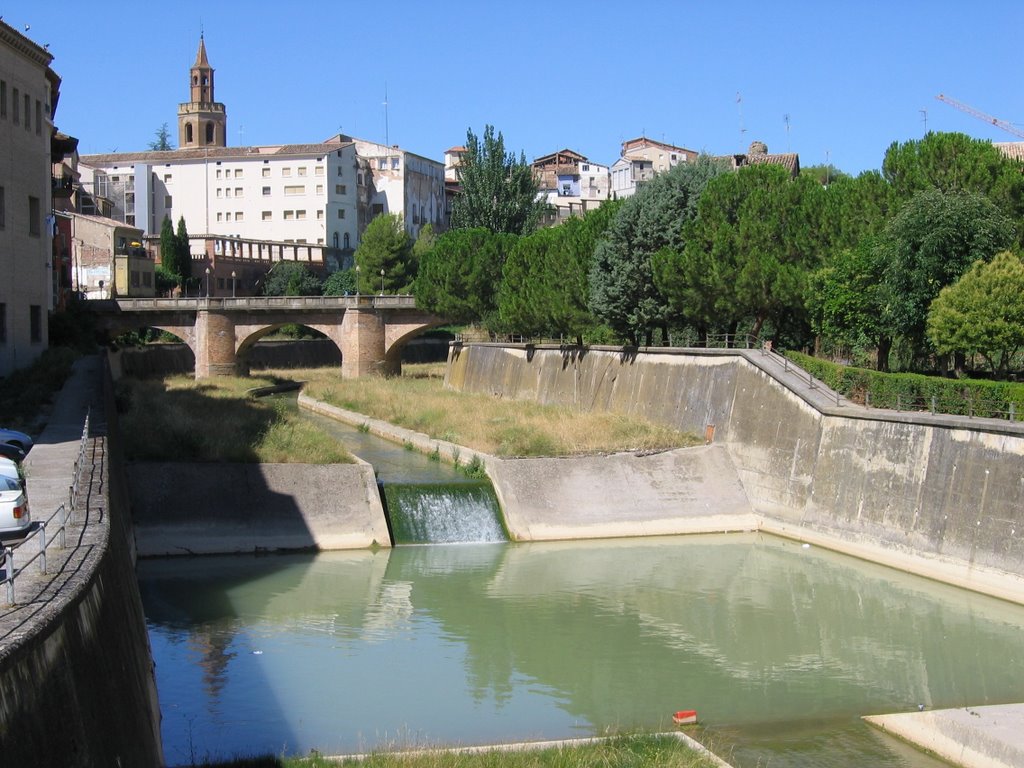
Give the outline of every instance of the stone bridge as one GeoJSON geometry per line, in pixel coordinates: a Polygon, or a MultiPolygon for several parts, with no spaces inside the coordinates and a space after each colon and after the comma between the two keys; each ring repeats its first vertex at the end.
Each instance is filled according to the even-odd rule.
{"type": "Polygon", "coordinates": [[[425,330],[443,324],[443,320],[416,308],[413,296],[357,295],[341,297],[252,297],[230,298],[211,297],[164,299],[122,299],[89,301],[84,304],[96,315],[98,327],[115,335],[146,327],[164,330],[182,339],[195,354],[195,374],[197,379],[221,375],[244,375],[248,373],[247,352],[261,338],[288,324],[300,324],[319,331],[332,340],[342,352],[342,378],[353,378],[373,373],[396,374],[401,372],[400,350],[404,343],[425,330]]]}

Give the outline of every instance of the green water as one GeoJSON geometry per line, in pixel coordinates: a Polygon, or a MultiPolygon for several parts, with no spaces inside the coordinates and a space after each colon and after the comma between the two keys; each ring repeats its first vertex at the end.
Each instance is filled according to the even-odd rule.
{"type": "Polygon", "coordinates": [[[600,734],[611,728],[670,729],[669,714],[681,708],[697,708],[703,725],[699,735],[738,766],[935,766],[934,762],[860,724],[863,714],[1024,701],[1024,609],[785,540],[751,534],[584,542],[400,547],[390,551],[140,561],[139,575],[156,665],[166,756],[172,766],[199,757],[259,751],[294,754],[352,752],[390,744],[473,744],[600,734]]]}

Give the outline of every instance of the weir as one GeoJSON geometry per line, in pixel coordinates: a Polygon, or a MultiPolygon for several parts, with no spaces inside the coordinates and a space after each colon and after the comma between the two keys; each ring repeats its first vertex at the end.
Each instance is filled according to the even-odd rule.
{"type": "Polygon", "coordinates": [[[479,543],[508,541],[500,519],[500,513],[496,496],[488,480],[472,484],[439,485],[427,484],[393,484],[380,486],[395,545],[437,543],[479,543]]]}

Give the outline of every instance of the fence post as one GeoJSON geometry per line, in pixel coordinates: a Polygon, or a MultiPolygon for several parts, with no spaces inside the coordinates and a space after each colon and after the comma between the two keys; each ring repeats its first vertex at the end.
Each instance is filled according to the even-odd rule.
{"type": "Polygon", "coordinates": [[[936,396],[932,394],[931,399],[931,413],[934,415],[936,412],[936,396]]]}
{"type": "Polygon", "coordinates": [[[896,410],[899,411],[901,410],[901,396],[898,392],[897,394],[896,401],[896,410]]]}
{"type": "Polygon", "coordinates": [[[9,547],[4,547],[3,557],[5,576],[7,583],[7,602],[11,605],[15,604],[14,576],[14,565],[13,550],[9,547]]]}
{"type": "Polygon", "coordinates": [[[871,408],[871,397],[870,392],[869,390],[865,392],[865,407],[867,408],[871,408]]]}
{"type": "Polygon", "coordinates": [[[44,522],[40,527],[39,540],[40,538],[40,571],[43,575],[47,573],[46,556],[46,523],[44,522]]]}
{"type": "Polygon", "coordinates": [[[61,504],[58,510],[59,514],[60,522],[59,545],[62,549],[66,548],[66,531],[68,515],[65,505],[61,504]]]}
{"type": "Polygon", "coordinates": [[[1010,401],[1009,406],[1009,419],[1012,423],[1016,420],[1015,415],[1015,403],[1010,401]]]}

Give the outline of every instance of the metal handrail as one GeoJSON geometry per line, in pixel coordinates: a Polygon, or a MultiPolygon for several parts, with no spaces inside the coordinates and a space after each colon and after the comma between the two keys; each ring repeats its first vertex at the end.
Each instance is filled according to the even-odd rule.
{"type": "Polygon", "coordinates": [[[17,544],[3,547],[2,558],[4,577],[0,581],[0,585],[6,585],[7,605],[15,605],[15,581],[32,562],[39,560],[39,573],[47,574],[47,548],[56,540],[56,547],[60,549],[66,548],[66,533],[73,520],[80,496],[82,478],[86,461],[91,415],[91,409],[85,417],[78,455],[74,464],[72,482],[69,488],[69,500],[67,504],[61,503],[51,515],[40,523],[17,544]],[[15,566],[15,553],[37,537],[39,541],[38,550],[19,565],[15,566]],[[55,518],[59,519],[54,531],[49,530],[55,518]]]}

